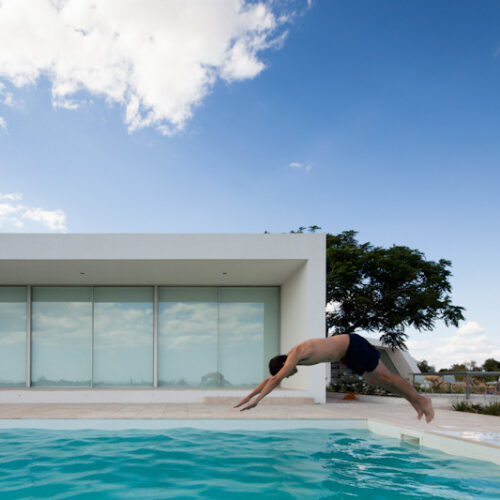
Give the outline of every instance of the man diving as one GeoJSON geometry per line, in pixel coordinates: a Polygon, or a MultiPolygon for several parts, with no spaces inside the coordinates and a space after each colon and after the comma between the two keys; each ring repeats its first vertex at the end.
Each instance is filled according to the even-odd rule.
{"type": "Polygon", "coordinates": [[[283,379],[291,376],[297,373],[296,365],[313,365],[325,362],[335,362],[340,360],[355,373],[362,376],[368,384],[380,386],[389,391],[404,396],[416,411],[419,419],[424,415],[428,424],[434,417],[434,412],[430,398],[422,396],[402,377],[391,372],[381,361],[379,352],[364,338],[356,334],[343,334],[327,338],[307,340],[293,347],[287,355],[280,355],[271,359],[269,363],[269,369],[271,376],[262,381],[252,392],[237,404],[235,408],[245,405],[240,411],[248,410],[255,407],[262,399],[279,385],[283,379]]]}

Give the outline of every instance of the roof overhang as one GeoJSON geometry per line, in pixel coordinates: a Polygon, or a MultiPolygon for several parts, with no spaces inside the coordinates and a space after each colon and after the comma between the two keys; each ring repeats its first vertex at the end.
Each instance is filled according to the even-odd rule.
{"type": "Polygon", "coordinates": [[[282,285],[302,266],[312,259],[325,259],[325,248],[324,235],[317,234],[249,235],[218,235],[112,234],[90,235],[0,234],[0,284],[5,285],[29,284],[34,285],[123,285],[152,284],[223,286],[221,285],[282,285]]]}

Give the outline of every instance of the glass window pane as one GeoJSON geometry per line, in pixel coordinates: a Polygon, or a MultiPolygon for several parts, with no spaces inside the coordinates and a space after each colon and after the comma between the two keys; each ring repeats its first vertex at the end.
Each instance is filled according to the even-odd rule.
{"type": "Polygon", "coordinates": [[[180,387],[185,386],[193,386],[212,387],[218,385],[217,364],[217,289],[208,287],[159,287],[159,385],[180,387]]]}
{"type": "Polygon", "coordinates": [[[26,287],[0,287],[0,386],[21,386],[25,385],[26,348],[26,302],[27,292],[26,287]]]}
{"type": "Polygon", "coordinates": [[[32,386],[90,386],[91,372],[92,307],[91,299],[92,291],[90,287],[32,287],[32,386]]]}
{"type": "Polygon", "coordinates": [[[95,386],[152,386],[153,380],[153,287],[95,287],[94,292],[94,373],[93,382],[95,386]]]}
{"type": "Polygon", "coordinates": [[[239,387],[255,386],[269,375],[267,365],[269,358],[278,354],[279,334],[279,287],[227,287],[219,289],[219,370],[223,377],[224,385],[239,387]]]}

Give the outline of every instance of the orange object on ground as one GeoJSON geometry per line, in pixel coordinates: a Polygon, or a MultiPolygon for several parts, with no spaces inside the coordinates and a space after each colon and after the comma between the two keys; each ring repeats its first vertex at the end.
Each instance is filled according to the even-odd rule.
{"type": "Polygon", "coordinates": [[[344,395],[343,400],[356,400],[358,399],[354,393],[348,393],[344,395]]]}

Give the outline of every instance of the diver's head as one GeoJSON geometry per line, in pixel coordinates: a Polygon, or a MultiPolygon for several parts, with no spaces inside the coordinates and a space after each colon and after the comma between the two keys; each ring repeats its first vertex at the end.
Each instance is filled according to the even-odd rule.
{"type": "Polygon", "coordinates": [[[269,361],[269,371],[272,376],[276,375],[281,369],[285,363],[288,356],[284,355],[279,355],[274,357],[269,361]]]}

